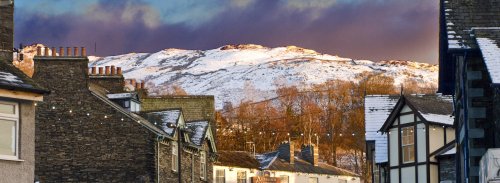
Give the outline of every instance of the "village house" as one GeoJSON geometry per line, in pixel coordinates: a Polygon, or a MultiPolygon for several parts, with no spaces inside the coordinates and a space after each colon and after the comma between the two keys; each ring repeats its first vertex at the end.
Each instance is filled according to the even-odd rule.
{"type": "Polygon", "coordinates": [[[364,102],[365,110],[366,154],[367,163],[371,177],[371,182],[376,183],[388,183],[389,181],[388,173],[389,169],[388,164],[388,144],[387,135],[383,134],[379,131],[398,101],[400,97],[399,95],[395,96],[387,95],[367,95],[364,102]]]}
{"type": "MultiPolygon", "coordinates": [[[[481,159],[490,148],[500,148],[500,43],[500,0],[483,0],[479,1],[463,0],[440,0],[440,26],[439,65],[440,69],[439,76],[439,93],[454,95],[454,110],[457,141],[457,173],[456,182],[463,182],[476,183],[488,180],[480,180],[481,168],[480,163],[481,159]]],[[[489,175],[487,179],[500,177],[496,173],[489,175]]],[[[498,167],[490,168],[491,172],[497,172],[498,167]]],[[[484,169],[483,174],[489,171],[484,169]]]]}
{"type": "Polygon", "coordinates": [[[35,105],[43,100],[43,94],[49,92],[12,65],[13,53],[13,14],[14,8],[13,1],[0,0],[0,5],[0,102],[0,172],[1,182],[11,183],[24,182],[35,182],[35,105]]]}
{"type": "Polygon", "coordinates": [[[379,131],[387,135],[388,155],[388,171],[387,179],[392,183],[404,182],[407,183],[415,183],[420,182],[437,183],[445,181],[453,181],[455,176],[454,158],[449,158],[454,156],[456,150],[455,145],[455,137],[453,125],[453,106],[451,97],[440,95],[401,95],[379,131]]]}
{"type": "Polygon", "coordinates": [[[55,48],[38,48],[37,55],[34,59],[35,67],[33,79],[52,92],[45,96],[45,102],[38,105],[36,123],[37,134],[36,143],[36,168],[35,172],[41,182],[172,182],[179,180],[179,173],[183,182],[211,182],[210,169],[216,155],[215,141],[211,129],[211,124],[207,121],[199,121],[187,122],[183,119],[183,109],[168,109],[147,113],[141,113],[142,103],[140,97],[141,89],[139,84],[136,91],[125,91],[124,79],[120,69],[112,66],[92,69],[88,69],[88,59],[85,55],[87,50],[78,48],[60,48],[58,53],[55,48]]]}
{"type": "Polygon", "coordinates": [[[296,182],[313,183],[359,183],[360,179],[359,175],[343,169],[324,163],[319,160],[319,152],[317,146],[313,145],[302,145],[300,151],[296,151],[293,143],[285,142],[279,145],[277,151],[254,155],[247,152],[235,151],[227,151],[219,152],[219,158],[214,164],[213,172],[214,176],[213,181],[217,183],[270,183],[274,182],[279,183],[292,183],[296,182]]]}

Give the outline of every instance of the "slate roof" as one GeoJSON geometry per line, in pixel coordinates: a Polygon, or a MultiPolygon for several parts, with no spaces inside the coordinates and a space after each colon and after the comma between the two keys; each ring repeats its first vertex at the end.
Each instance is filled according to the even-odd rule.
{"type": "Polygon", "coordinates": [[[492,82],[496,84],[500,84],[500,27],[497,29],[483,29],[475,30],[476,40],[479,47],[492,82]]]}
{"type": "Polygon", "coordinates": [[[107,94],[106,96],[110,99],[129,99],[134,97],[138,94],[136,93],[115,93],[111,94],[107,94]]]}
{"type": "Polygon", "coordinates": [[[427,121],[449,125],[453,125],[454,120],[453,116],[453,101],[451,96],[441,95],[404,95],[405,99],[409,101],[413,107],[417,108],[416,109],[427,121]]]}
{"type": "Polygon", "coordinates": [[[192,143],[198,146],[200,146],[203,144],[207,130],[209,126],[209,122],[207,121],[194,121],[190,122],[186,122],[185,126],[191,130],[191,133],[189,134],[190,140],[192,143]]]}
{"type": "Polygon", "coordinates": [[[375,163],[382,163],[387,162],[387,136],[378,131],[382,126],[395,106],[400,96],[380,95],[367,95],[365,98],[365,130],[366,134],[365,137],[367,141],[375,141],[375,163]]]}
{"type": "MultiPolygon", "coordinates": [[[[295,155],[294,164],[291,164],[287,161],[279,158],[272,153],[268,153],[266,158],[263,160],[268,160],[273,159],[267,167],[262,169],[269,170],[285,171],[292,172],[308,173],[315,174],[337,175],[352,176],[358,177],[358,175],[347,170],[342,169],[325,163],[319,162],[317,167],[308,162],[296,156],[295,155]]],[[[265,164],[261,160],[261,167],[265,164]]]]}
{"type": "Polygon", "coordinates": [[[476,28],[483,28],[500,27],[500,0],[443,0],[442,15],[443,13],[445,21],[441,24],[445,24],[447,40],[449,49],[473,49],[478,47],[473,37],[472,31],[476,28]]]}
{"type": "Polygon", "coordinates": [[[12,64],[7,62],[8,61],[0,60],[0,88],[9,90],[13,90],[29,92],[42,94],[49,93],[48,90],[42,87],[37,84],[30,78],[23,73],[18,69],[13,66],[12,64]]]}
{"type": "Polygon", "coordinates": [[[89,89],[91,93],[99,99],[104,102],[108,105],[112,107],[119,112],[123,114],[133,120],[139,123],[144,127],[160,136],[167,137],[167,135],[165,132],[154,125],[149,121],[145,119],[140,116],[129,111],[128,111],[112,101],[107,98],[106,93],[104,93],[105,89],[99,86],[92,83],[89,83],[89,89]]]}
{"type": "Polygon", "coordinates": [[[241,151],[219,151],[218,153],[218,157],[216,162],[214,162],[214,165],[227,166],[233,167],[248,168],[255,169],[259,169],[260,165],[259,163],[250,153],[241,151]]]}
{"type": "Polygon", "coordinates": [[[173,124],[178,125],[179,119],[180,118],[182,114],[181,109],[168,109],[170,110],[166,110],[154,112],[149,112],[145,114],[144,114],[148,120],[157,125],[172,138],[175,134],[175,132],[174,128],[169,128],[168,125],[169,123],[173,124]]]}

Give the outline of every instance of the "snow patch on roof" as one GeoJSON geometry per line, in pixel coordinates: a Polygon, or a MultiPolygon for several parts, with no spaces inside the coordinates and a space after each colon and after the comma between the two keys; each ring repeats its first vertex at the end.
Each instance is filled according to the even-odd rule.
{"type": "Polygon", "coordinates": [[[453,147],[453,148],[439,155],[447,155],[456,154],[456,147],[453,147]]]}
{"type": "Polygon", "coordinates": [[[23,81],[18,77],[10,73],[6,72],[4,72],[0,71],[0,81],[4,81],[14,83],[23,83],[23,81]]]}
{"type": "Polygon", "coordinates": [[[107,94],[106,96],[110,99],[117,99],[128,98],[132,98],[133,94],[134,93],[117,93],[115,94],[107,94]]]}
{"type": "Polygon", "coordinates": [[[267,169],[275,160],[278,156],[279,152],[277,151],[273,152],[263,154],[259,154],[254,157],[258,160],[261,166],[260,168],[263,169],[267,169]]]}
{"type": "Polygon", "coordinates": [[[193,130],[193,133],[191,133],[190,138],[191,142],[192,142],[196,145],[200,146],[202,144],[206,130],[208,125],[208,121],[200,121],[198,122],[192,122],[186,123],[186,126],[192,130],[193,130]]]}
{"type": "Polygon", "coordinates": [[[482,53],[484,60],[493,83],[500,83],[500,49],[498,46],[499,43],[496,43],[496,41],[488,38],[478,38],[480,37],[476,38],[476,39],[482,53]]]}
{"type": "Polygon", "coordinates": [[[181,111],[177,109],[173,110],[169,110],[157,112],[153,112],[149,113],[149,115],[160,116],[161,122],[159,126],[160,126],[162,130],[166,132],[168,134],[173,136],[174,132],[174,129],[167,126],[169,123],[177,125],[178,121],[178,120],[180,117],[181,111]]]}
{"type": "Polygon", "coordinates": [[[387,136],[377,131],[382,127],[382,126],[388,117],[398,101],[399,97],[395,96],[383,95],[369,95],[365,97],[365,122],[366,140],[375,140],[375,162],[380,163],[387,162],[387,136]]]}
{"type": "Polygon", "coordinates": [[[454,121],[454,117],[450,115],[434,114],[429,114],[421,113],[422,116],[428,121],[439,123],[445,124],[448,125],[453,125],[454,121]]]}

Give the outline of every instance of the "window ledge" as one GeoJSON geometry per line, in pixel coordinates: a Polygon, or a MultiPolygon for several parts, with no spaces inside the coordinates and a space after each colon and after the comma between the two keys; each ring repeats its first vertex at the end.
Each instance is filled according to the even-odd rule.
{"type": "Polygon", "coordinates": [[[0,161],[11,161],[20,162],[24,162],[25,160],[14,158],[10,158],[0,157],[0,161]]]}

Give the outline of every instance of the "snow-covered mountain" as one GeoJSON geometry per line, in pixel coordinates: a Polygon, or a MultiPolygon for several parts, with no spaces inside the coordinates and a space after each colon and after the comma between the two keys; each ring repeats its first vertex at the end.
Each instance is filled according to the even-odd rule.
{"type": "Polygon", "coordinates": [[[356,76],[364,72],[375,72],[394,77],[397,85],[408,77],[421,83],[428,83],[437,84],[438,65],[405,61],[385,61],[375,62],[364,60],[357,60],[319,53],[315,51],[293,46],[272,48],[255,45],[247,44],[245,45],[229,45],[210,50],[195,50],[167,49],[154,53],[131,53],[122,55],[105,57],[90,57],[90,66],[108,66],[113,65],[122,67],[125,78],[147,81],[147,87],[151,87],[154,94],[161,94],[161,88],[177,84],[190,94],[203,95],[214,95],[216,99],[216,108],[221,109],[224,102],[228,101],[237,104],[245,97],[256,101],[274,97],[277,84],[294,85],[306,87],[312,84],[319,84],[332,79],[357,81],[356,76]]]}

